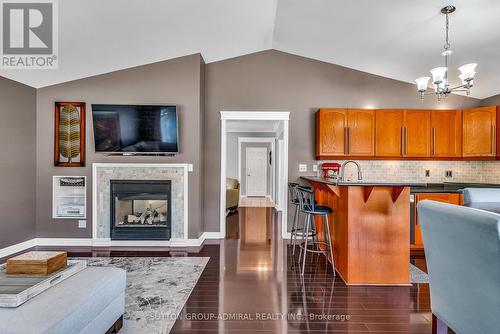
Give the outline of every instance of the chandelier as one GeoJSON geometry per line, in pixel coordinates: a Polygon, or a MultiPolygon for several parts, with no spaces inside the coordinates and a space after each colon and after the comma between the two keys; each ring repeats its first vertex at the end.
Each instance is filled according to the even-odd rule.
{"type": "Polygon", "coordinates": [[[436,95],[439,101],[453,92],[464,92],[468,95],[470,94],[470,90],[473,86],[473,82],[476,72],[475,70],[478,63],[470,63],[459,67],[460,74],[459,77],[462,83],[461,85],[454,87],[449,87],[448,76],[448,66],[449,58],[453,51],[450,49],[449,34],[449,15],[455,11],[457,7],[449,5],[441,9],[441,13],[445,15],[446,19],[446,28],[444,49],[441,54],[444,58],[444,66],[434,68],[430,70],[432,77],[432,83],[434,87],[434,92],[426,93],[430,77],[421,77],[416,79],[417,89],[420,94],[421,99],[424,99],[424,95],[436,95]]]}

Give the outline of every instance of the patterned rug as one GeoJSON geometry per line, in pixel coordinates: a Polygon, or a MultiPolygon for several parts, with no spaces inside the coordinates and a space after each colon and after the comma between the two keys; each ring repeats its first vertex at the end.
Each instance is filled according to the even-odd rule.
{"type": "Polygon", "coordinates": [[[422,283],[429,283],[429,279],[428,274],[423,271],[412,264],[410,264],[410,282],[415,284],[422,283]]]}
{"type": "Polygon", "coordinates": [[[127,285],[125,295],[125,304],[124,325],[119,334],[141,333],[162,334],[169,333],[177,318],[208,262],[209,257],[95,257],[93,258],[76,258],[80,260],[86,260],[88,266],[102,266],[122,268],[127,271],[127,285]]]}

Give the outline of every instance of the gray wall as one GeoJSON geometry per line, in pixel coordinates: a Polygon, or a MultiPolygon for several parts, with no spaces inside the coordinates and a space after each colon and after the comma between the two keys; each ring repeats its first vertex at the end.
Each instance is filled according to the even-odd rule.
{"type": "Polygon", "coordinates": [[[36,160],[37,164],[37,189],[36,228],[38,237],[91,238],[92,214],[92,199],[90,182],[87,188],[87,229],[79,229],[76,220],[52,220],[51,184],[53,175],[84,175],[91,181],[92,162],[121,162],[192,163],[195,171],[189,174],[189,237],[196,238],[202,233],[203,186],[201,182],[203,156],[202,152],[203,92],[203,61],[200,55],[192,55],[175,59],[119,71],[43,88],[37,91],[37,120],[36,124],[37,138],[36,160]],[[91,103],[128,104],[177,104],[179,116],[180,153],[174,157],[110,157],[94,153],[91,114],[91,103]],[[79,101],[87,103],[86,132],[86,168],[68,168],[54,167],[53,162],[54,101],[79,101]]]}
{"type": "Polygon", "coordinates": [[[306,163],[310,166],[314,161],[314,112],[321,107],[385,108],[460,108],[476,106],[481,102],[475,99],[458,96],[452,96],[438,104],[435,98],[430,96],[423,101],[419,99],[414,85],[330,64],[273,50],[269,50],[206,65],[205,82],[205,112],[206,116],[204,148],[206,156],[205,171],[205,231],[219,231],[219,184],[220,150],[220,110],[231,110],[290,111],[289,180],[296,180],[299,176],[298,163],[306,163]]]}
{"type": "Polygon", "coordinates": [[[1,215],[0,228],[0,249],[35,237],[35,201],[36,165],[36,90],[32,88],[4,78],[0,76],[0,142],[2,146],[0,153],[0,211],[1,215]]]}
{"type": "Polygon", "coordinates": [[[500,94],[481,100],[481,106],[487,106],[500,105],[500,94]]]}

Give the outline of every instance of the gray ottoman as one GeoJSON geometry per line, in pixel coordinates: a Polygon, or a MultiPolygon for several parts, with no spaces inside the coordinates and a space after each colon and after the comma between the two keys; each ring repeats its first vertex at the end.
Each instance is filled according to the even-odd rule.
{"type": "Polygon", "coordinates": [[[124,313],[124,304],[126,281],[126,272],[122,269],[107,267],[89,267],[38,295],[17,308],[0,308],[0,333],[5,334],[57,334],[79,333],[92,334],[106,333],[110,329],[110,333],[118,331],[121,326],[121,320],[124,313]]]}

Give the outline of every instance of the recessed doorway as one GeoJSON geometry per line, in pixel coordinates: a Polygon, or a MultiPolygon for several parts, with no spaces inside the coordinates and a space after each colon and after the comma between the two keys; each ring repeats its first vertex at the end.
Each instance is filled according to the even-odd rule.
{"type": "MultiPolygon", "coordinates": [[[[236,225],[241,219],[230,216],[238,213],[239,207],[243,208],[242,213],[247,217],[250,213],[249,208],[266,208],[281,216],[282,226],[281,236],[286,238],[286,230],[287,208],[286,201],[288,170],[288,112],[221,112],[221,167],[220,210],[220,228],[221,236],[228,236],[227,232],[233,236],[240,236],[236,225]]],[[[263,227],[261,232],[265,233],[268,228],[263,227]]]]}

